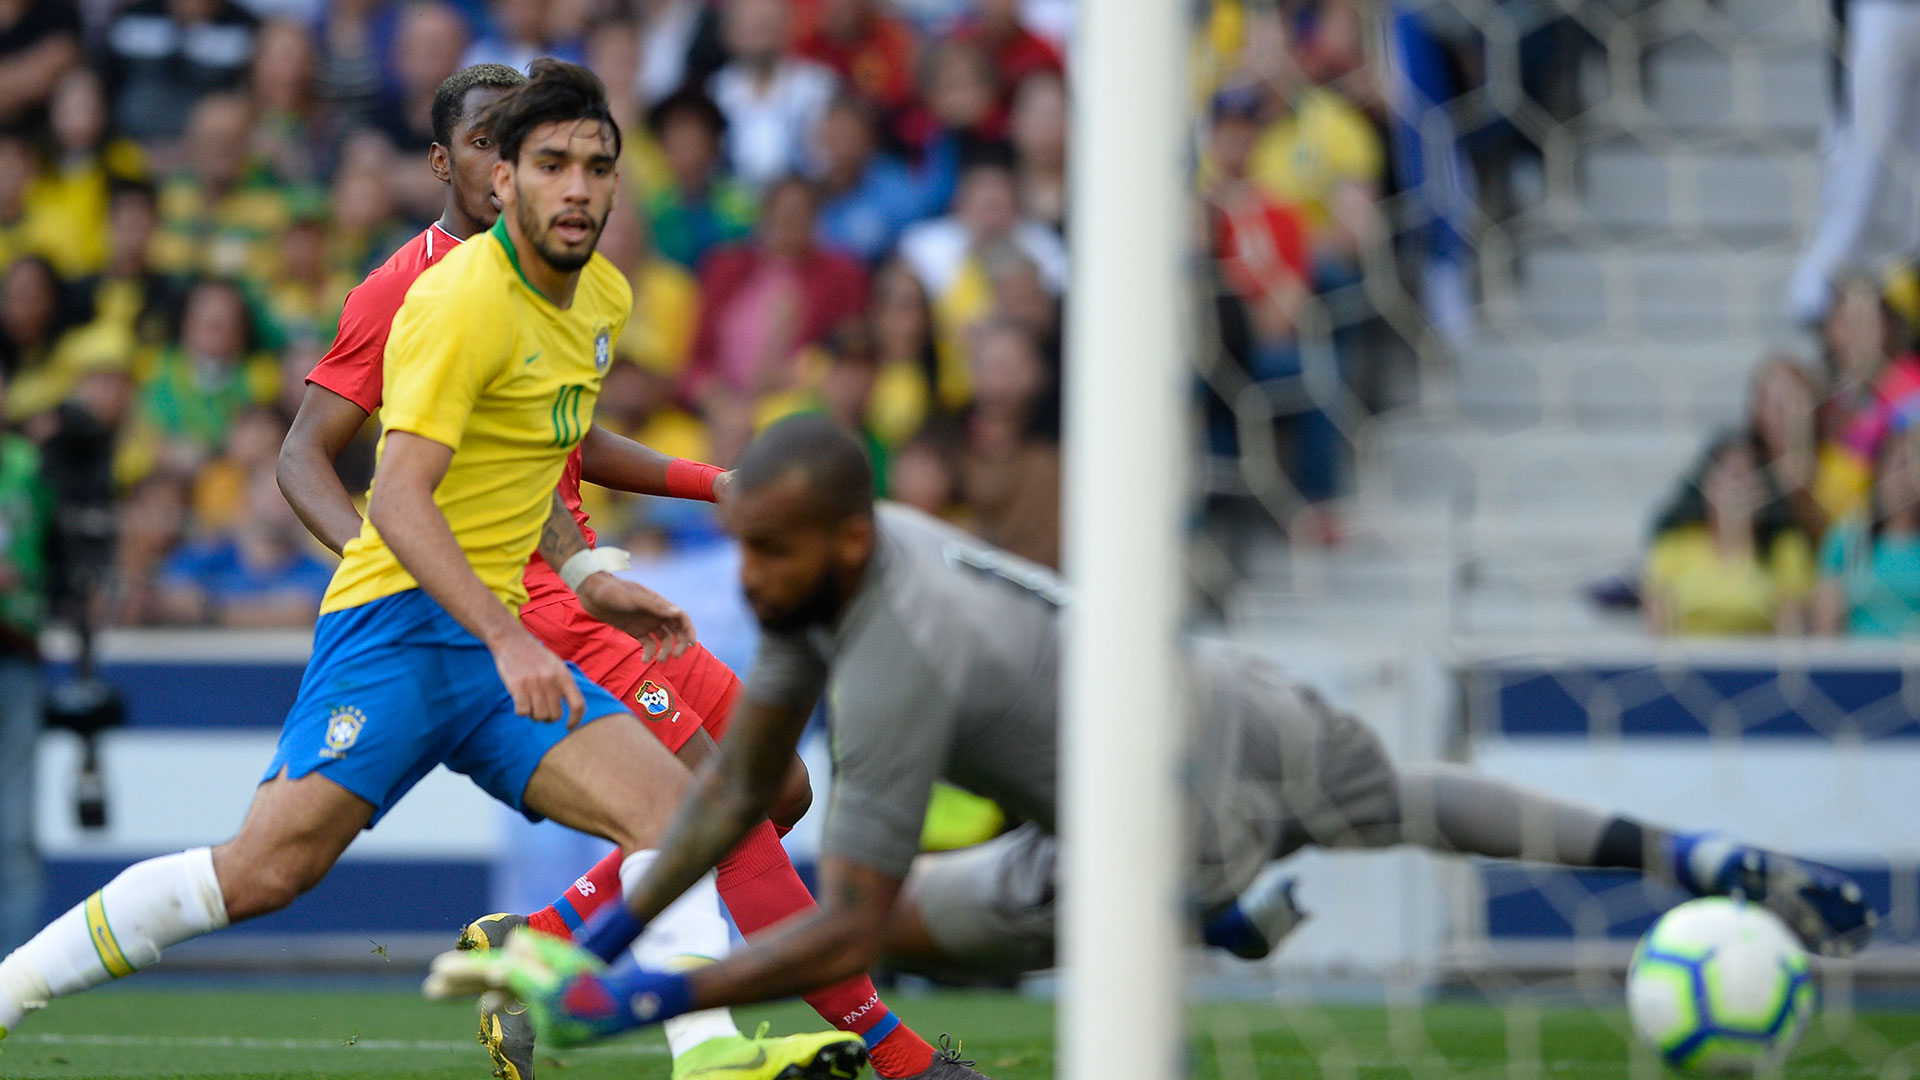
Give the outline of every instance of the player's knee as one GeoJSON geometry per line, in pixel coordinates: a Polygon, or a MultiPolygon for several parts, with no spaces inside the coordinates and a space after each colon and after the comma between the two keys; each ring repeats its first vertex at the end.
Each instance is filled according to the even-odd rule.
{"type": "Polygon", "coordinates": [[[238,921],[271,913],[288,907],[310,886],[302,876],[283,866],[268,864],[249,867],[232,880],[223,882],[230,921],[238,921]]]}
{"type": "Polygon", "coordinates": [[[222,853],[228,856],[217,860],[230,920],[238,921],[285,909],[323,878],[328,868],[327,862],[296,846],[250,851],[237,841],[222,853]]]}
{"type": "Polygon", "coordinates": [[[811,805],[813,797],[808,770],[799,758],[795,757],[783,782],[781,790],[769,812],[768,817],[775,825],[790,830],[806,813],[811,805]]]}

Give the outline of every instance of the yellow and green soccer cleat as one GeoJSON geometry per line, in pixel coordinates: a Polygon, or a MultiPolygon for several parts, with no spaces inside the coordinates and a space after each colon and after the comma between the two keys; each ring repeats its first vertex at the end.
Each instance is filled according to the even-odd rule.
{"type": "MultiPolygon", "coordinates": [[[[503,950],[450,952],[435,959],[422,991],[430,998],[441,999],[503,990],[524,1003],[541,1044],[551,1048],[582,1045],[660,1020],[663,1003],[660,993],[632,985],[633,971],[610,983],[606,964],[574,943],[540,933],[510,934],[503,950]]],[[[768,1039],[764,1024],[755,1037],[729,1036],[703,1042],[676,1061],[673,1076],[679,1080],[849,1080],[859,1075],[869,1056],[860,1036],[837,1031],[768,1039]]],[[[658,974],[646,976],[664,981],[678,977],[658,974]]]]}
{"type": "Polygon", "coordinates": [[[763,1022],[753,1038],[740,1035],[713,1038],[697,1045],[675,1059],[671,1080],[851,1080],[862,1073],[869,1057],[863,1040],[856,1034],[838,1031],[815,1032],[783,1037],[767,1037],[769,1025],[763,1022]]]}
{"type": "Polygon", "coordinates": [[[619,1001],[608,992],[603,980],[607,965],[573,943],[543,933],[511,933],[504,948],[485,952],[459,951],[445,953],[434,960],[422,991],[431,999],[444,999],[501,990],[526,1004],[526,1018],[532,1022],[538,1041],[549,1048],[576,1046],[615,1034],[653,1019],[634,1012],[635,1003],[619,1001]]]}
{"type": "MultiPolygon", "coordinates": [[[[505,1080],[535,1080],[533,1061],[535,1033],[524,1006],[504,993],[491,990],[480,997],[478,1038],[493,1060],[495,1077],[505,1080]]],[[[493,914],[478,919],[464,929],[456,947],[459,951],[473,953],[495,953],[503,947],[509,934],[526,926],[525,916],[510,914],[493,914]]]]}

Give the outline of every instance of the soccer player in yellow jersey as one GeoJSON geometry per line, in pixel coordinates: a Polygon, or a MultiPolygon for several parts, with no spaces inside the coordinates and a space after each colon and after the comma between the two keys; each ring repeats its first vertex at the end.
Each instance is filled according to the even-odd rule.
{"type": "MultiPolygon", "coordinates": [[[[360,831],[376,822],[426,773],[443,762],[532,819],[546,817],[616,842],[628,855],[621,877],[637,880],[654,858],[659,827],[687,789],[687,773],[626,707],[539,643],[516,619],[528,556],[559,528],[578,529],[554,494],[565,460],[590,423],[601,377],[632,306],[628,283],[594,248],[616,193],[620,136],[597,77],[577,66],[544,59],[490,110],[487,125],[501,153],[492,179],[503,213],[489,234],[463,245],[417,279],[393,321],[384,389],[384,432],[364,529],[347,549],[322,603],[312,656],[274,759],[234,840],[133,865],[0,963],[0,1039],[32,1008],[154,963],[168,945],[282,908],[318,882],[360,831]]],[[[744,1039],[723,1014],[696,1014],[672,1042],[704,1051],[675,1075],[804,1080],[852,1076],[867,1056],[860,1036],[836,1031],[781,1039],[744,1039]]],[[[720,956],[728,935],[710,879],[633,947],[649,967],[720,956]]],[[[620,582],[595,610],[662,649],[682,649],[693,635],[685,614],[641,586],[620,582]]],[[[570,586],[604,567],[584,550],[560,568],[570,586]]]]}

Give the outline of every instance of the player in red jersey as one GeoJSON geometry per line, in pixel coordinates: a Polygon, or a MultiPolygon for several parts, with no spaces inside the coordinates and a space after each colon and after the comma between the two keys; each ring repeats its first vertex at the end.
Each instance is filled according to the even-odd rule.
{"type": "MultiPolygon", "coordinates": [[[[429,166],[448,189],[442,218],[401,248],[348,296],[333,346],[308,376],[305,396],[280,454],[278,478],[285,496],[315,536],[337,552],[362,529],[359,515],[332,462],[381,403],[384,352],[389,326],[413,280],[466,238],[490,226],[500,212],[492,193],[491,170],[497,157],[479,121],[487,106],[525,77],[498,65],[477,65],[451,75],[436,96],[429,166]]],[[[573,591],[537,553],[525,572],[529,598],[519,614],[526,628],[627,704],[689,769],[713,752],[740,686],[736,675],[702,646],[650,660],[641,641],[587,614],[573,591]]],[[[594,539],[578,495],[581,479],[636,493],[713,501],[729,478],[714,466],[669,457],[595,426],[568,460],[559,491],[589,544],[594,539]]],[[[888,1010],[865,975],[806,998],[831,1025],[863,1036],[879,1076],[958,1080],[981,1075],[936,1051],[888,1010]]],[[[718,869],[719,890],[741,932],[750,935],[815,905],[791,864],[773,821],[763,821],[718,869]]],[[[555,904],[530,916],[489,916],[467,928],[462,947],[490,948],[520,924],[567,938],[595,910],[620,896],[620,851],[615,851],[575,882],[555,904]]],[[[502,1010],[484,1016],[482,1034],[501,1074],[512,1080],[532,1080],[532,1030],[520,1015],[502,1010]]],[[[812,799],[804,768],[796,758],[775,819],[790,827],[812,799]]]]}

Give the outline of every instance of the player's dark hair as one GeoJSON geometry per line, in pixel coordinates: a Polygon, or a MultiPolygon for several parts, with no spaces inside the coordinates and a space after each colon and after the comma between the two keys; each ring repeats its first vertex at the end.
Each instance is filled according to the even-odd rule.
{"type": "Polygon", "coordinates": [[[497,63],[480,63],[461,68],[442,81],[436,90],[431,107],[431,124],[434,141],[443,146],[450,146],[453,126],[464,113],[466,96],[471,91],[480,88],[510,90],[528,83],[528,77],[512,67],[497,63]]]}
{"type": "Polygon", "coordinates": [[[506,94],[489,109],[484,122],[504,161],[515,161],[528,134],[544,124],[571,121],[594,121],[611,131],[614,153],[617,157],[623,144],[620,129],[612,114],[602,81],[585,67],[551,58],[540,58],[531,65],[529,80],[506,94]]]}
{"type": "Polygon", "coordinates": [[[873,514],[874,472],[865,450],[851,434],[820,415],[799,415],[778,422],[754,439],[739,458],[735,471],[737,489],[744,494],[760,490],[797,471],[807,482],[810,505],[821,524],[836,525],[850,518],[873,514]]]}

